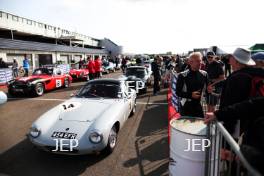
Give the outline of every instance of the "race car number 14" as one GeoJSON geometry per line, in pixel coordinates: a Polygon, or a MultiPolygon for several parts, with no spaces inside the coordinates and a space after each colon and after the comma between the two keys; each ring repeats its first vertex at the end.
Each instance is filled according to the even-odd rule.
{"type": "Polygon", "coordinates": [[[61,87],[62,83],[63,82],[59,79],[60,80],[56,80],[56,85],[57,89],[59,87],[61,87]]]}

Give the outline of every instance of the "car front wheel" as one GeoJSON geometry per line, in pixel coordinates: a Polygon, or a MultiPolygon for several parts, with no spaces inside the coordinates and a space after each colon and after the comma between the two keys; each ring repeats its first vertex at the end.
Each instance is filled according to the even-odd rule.
{"type": "Polygon", "coordinates": [[[41,83],[37,83],[35,87],[35,95],[40,96],[42,96],[44,93],[44,85],[41,83]]]}
{"type": "Polygon", "coordinates": [[[110,131],[108,139],[108,143],[106,147],[106,152],[109,154],[113,152],[115,147],[116,147],[117,139],[117,134],[116,130],[117,131],[115,126],[114,125],[110,131]]]}

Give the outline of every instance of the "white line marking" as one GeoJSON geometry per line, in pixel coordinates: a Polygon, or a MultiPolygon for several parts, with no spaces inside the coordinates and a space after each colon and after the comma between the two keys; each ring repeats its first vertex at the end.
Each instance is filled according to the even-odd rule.
{"type": "MultiPolygon", "coordinates": [[[[63,102],[67,100],[68,99],[60,99],[44,98],[9,98],[7,99],[14,100],[25,100],[40,101],[61,101],[63,102]]],[[[137,101],[137,104],[141,104],[143,105],[147,104],[152,105],[166,105],[169,103],[160,103],[150,102],[146,103],[148,102],[143,102],[137,101]]]]}

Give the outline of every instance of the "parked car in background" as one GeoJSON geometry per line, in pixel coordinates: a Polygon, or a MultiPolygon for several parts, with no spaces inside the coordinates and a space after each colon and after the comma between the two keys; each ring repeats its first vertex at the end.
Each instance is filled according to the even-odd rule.
{"type": "Polygon", "coordinates": [[[45,91],[48,91],[56,89],[65,87],[65,88],[69,87],[72,81],[72,77],[69,74],[63,73],[61,69],[54,66],[50,66],[48,67],[44,67],[38,68],[34,70],[31,76],[18,78],[9,82],[8,85],[8,93],[13,96],[18,94],[22,94],[39,96],[43,95],[45,91]]]}
{"type": "Polygon", "coordinates": [[[83,65],[80,69],[72,67],[69,73],[70,75],[73,79],[74,80],[86,80],[88,79],[89,71],[87,68],[87,65],[83,65]]]}
{"type": "Polygon", "coordinates": [[[103,61],[102,66],[103,71],[101,72],[107,74],[111,72],[115,72],[115,64],[112,62],[107,61],[103,61]]]}
{"type": "Polygon", "coordinates": [[[151,73],[149,73],[146,67],[142,66],[131,66],[127,68],[124,77],[125,75],[125,80],[130,82],[129,85],[132,86],[133,89],[138,89],[139,91],[139,93],[146,93],[147,91],[147,86],[150,85],[151,85],[151,73]],[[140,86],[140,89],[137,88],[137,86],[140,86]],[[140,84],[144,83],[143,84],[143,85],[140,84]],[[140,85],[137,85],[138,84],[140,85]]]}
{"type": "Polygon", "coordinates": [[[151,75],[152,75],[152,71],[151,66],[152,61],[149,59],[148,60],[144,60],[144,65],[147,69],[148,74],[151,75]]]}
{"type": "Polygon", "coordinates": [[[134,114],[136,110],[136,93],[133,89],[129,89],[124,82],[116,79],[98,79],[96,80],[92,80],[87,83],[77,92],[75,96],[51,109],[45,113],[34,122],[29,130],[28,137],[33,144],[43,150],[61,154],[73,154],[77,155],[93,153],[104,150],[110,153],[115,149],[117,142],[117,135],[130,115],[134,114]],[[65,140],[76,139],[78,144],[72,151],[64,151],[60,150],[54,151],[56,148],[56,140],[61,140],[61,139],[65,140]]]}

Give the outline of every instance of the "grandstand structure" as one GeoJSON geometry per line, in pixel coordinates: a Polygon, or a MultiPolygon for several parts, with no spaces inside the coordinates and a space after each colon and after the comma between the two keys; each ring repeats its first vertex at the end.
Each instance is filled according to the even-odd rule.
{"type": "Polygon", "coordinates": [[[109,57],[114,57],[122,54],[122,46],[118,45],[109,39],[106,38],[102,39],[98,39],[54,26],[19,16],[2,11],[0,11],[0,58],[7,62],[12,62],[14,58],[17,60],[19,65],[22,65],[23,60],[26,56],[30,61],[32,69],[46,64],[65,63],[75,63],[79,61],[83,58],[85,59],[89,56],[94,57],[99,56],[108,58],[109,57]]]}

